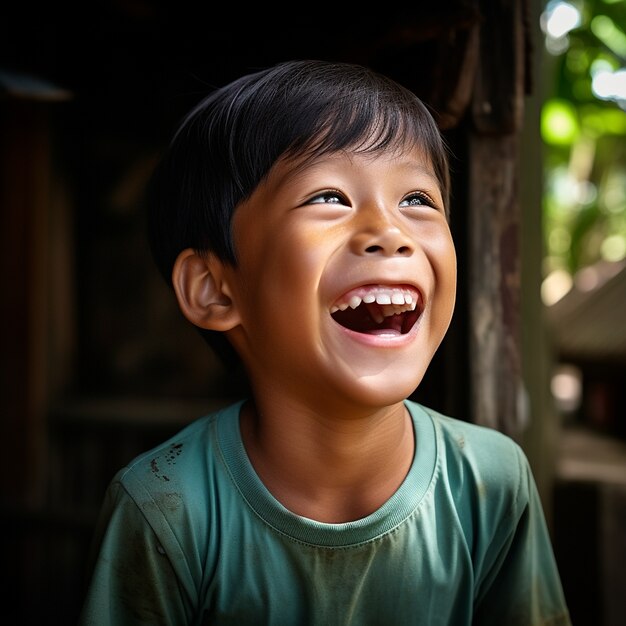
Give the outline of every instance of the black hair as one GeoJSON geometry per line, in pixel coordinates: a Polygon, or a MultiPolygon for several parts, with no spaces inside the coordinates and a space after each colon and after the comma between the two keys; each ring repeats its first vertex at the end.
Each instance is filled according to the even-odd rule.
{"type": "MultiPolygon", "coordinates": [[[[315,60],[294,60],[241,77],[208,95],[185,117],[154,172],[148,192],[148,232],[153,256],[160,271],[170,286],[173,266],[180,252],[190,247],[200,254],[211,252],[227,263],[237,264],[237,256],[232,237],[232,218],[237,206],[250,196],[280,158],[297,157],[313,158],[345,149],[372,153],[387,148],[420,147],[429,159],[439,183],[447,212],[450,186],[447,149],[436,123],[424,103],[412,92],[391,79],[363,66],[346,63],[315,60]]],[[[220,332],[204,331],[203,336],[228,363],[235,356],[220,332]]]]}

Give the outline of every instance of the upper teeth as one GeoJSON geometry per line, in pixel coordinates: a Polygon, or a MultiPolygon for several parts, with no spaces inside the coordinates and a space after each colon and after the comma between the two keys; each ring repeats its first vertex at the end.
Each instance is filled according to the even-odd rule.
{"type": "Polygon", "coordinates": [[[415,309],[417,303],[411,293],[398,289],[389,289],[379,288],[373,291],[369,291],[362,296],[354,294],[347,300],[342,301],[336,304],[331,307],[331,314],[339,310],[343,311],[349,307],[355,309],[362,303],[369,304],[374,302],[384,307],[383,312],[384,315],[389,315],[415,309]]]}

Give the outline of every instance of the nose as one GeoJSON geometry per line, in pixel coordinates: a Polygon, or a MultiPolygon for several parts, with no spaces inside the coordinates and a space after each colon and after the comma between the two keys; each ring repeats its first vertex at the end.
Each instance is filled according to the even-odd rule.
{"type": "Polygon", "coordinates": [[[360,255],[409,256],[413,254],[415,245],[411,238],[400,225],[394,222],[392,217],[383,209],[376,207],[362,212],[357,218],[358,223],[351,240],[351,252],[360,255]]]}

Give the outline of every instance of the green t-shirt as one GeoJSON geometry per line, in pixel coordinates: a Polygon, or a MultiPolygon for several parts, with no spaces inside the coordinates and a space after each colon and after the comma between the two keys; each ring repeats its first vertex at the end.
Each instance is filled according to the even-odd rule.
{"type": "Polygon", "coordinates": [[[495,626],[570,625],[570,621],[539,498],[526,457],[516,442],[494,430],[446,417],[413,402],[406,401],[414,422],[416,453],[408,475],[394,495],[377,511],[358,521],[336,524],[323,523],[292,514],[269,493],[251,466],[238,431],[241,402],[195,421],[169,440],[137,458],[115,476],[107,492],[98,527],[94,569],[79,624],[84,625],[166,624],[307,625],[449,625],[490,624],[495,626]]]}

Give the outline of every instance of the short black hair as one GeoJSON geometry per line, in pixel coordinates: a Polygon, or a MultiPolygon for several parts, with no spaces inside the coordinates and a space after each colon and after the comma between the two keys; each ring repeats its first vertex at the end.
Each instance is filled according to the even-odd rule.
{"type": "MultiPolygon", "coordinates": [[[[440,186],[446,212],[448,208],[450,188],[447,148],[434,118],[417,95],[393,80],[364,66],[349,63],[314,60],[293,60],[246,75],[209,94],[184,118],[153,174],[148,191],[148,235],[153,256],[162,275],[170,286],[173,266],[179,253],[188,247],[200,254],[212,253],[224,261],[235,265],[238,260],[232,237],[232,218],[237,206],[251,195],[279,159],[286,157],[312,158],[346,149],[364,152],[374,152],[387,148],[419,146],[430,160],[440,186]]],[[[225,361],[231,361],[234,354],[224,354],[225,342],[220,332],[204,331],[203,335],[225,361]]]]}

